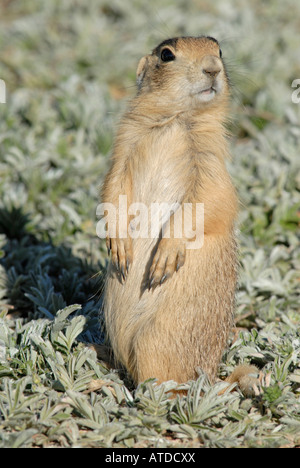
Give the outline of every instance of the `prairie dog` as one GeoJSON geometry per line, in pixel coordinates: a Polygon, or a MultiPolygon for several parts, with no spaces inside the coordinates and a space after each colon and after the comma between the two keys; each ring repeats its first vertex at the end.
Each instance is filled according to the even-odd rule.
{"type": "Polygon", "coordinates": [[[136,383],[154,377],[159,382],[174,380],[180,383],[196,378],[199,366],[213,383],[215,379],[219,362],[226,345],[233,318],[237,272],[236,242],[234,233],[238,202],[236,194],[225,165],[229,153],[225,125],[228,113],[229,95],[229,84],[218,41],[214,38],[201,36],[168,39],[140,60],[137,70],[138,90],[121,121],[114,145],[110,169],[105,179],[102,190],[102,202],[114,207],[113,216],[107,214],[107,246],[111,254],[104,294],[104,309],[107,331],[116,359],[126,367],[136,383]],[[158,235],[149,235],[153,205],[162,209],[162,216],[152,230],[158,235]],[[135,216],[137,204],[148,207],[148,217],[135,216]],[[204,226],[198,225],[197,206],[204,206],[204,226]],[[175,214],[186,205],[193,209],[180,218],[175,214]],[[147,220],[148,226],[147,235],[135,235],[147,220]],[[199,247],[194,247],[198,234],[200,239],[199,247]],[[188,220],[190,228],[185,230],[188,220]]]}

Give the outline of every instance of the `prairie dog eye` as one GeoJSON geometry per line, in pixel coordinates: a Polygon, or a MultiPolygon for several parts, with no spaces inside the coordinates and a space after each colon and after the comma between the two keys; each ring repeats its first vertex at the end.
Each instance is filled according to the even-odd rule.
{"type": "Polygon", "coordinates": [[[223,50],[219,49],[219,55],[221,59],[222,57],[222,51],[223,50]]]}
{"type": "Polygon", "coordinates": [[[164,62],[169,62],[175,60],[175,56],[172,51],[168,48],[164,48],[161,52],[161,60],[164,62]]]}

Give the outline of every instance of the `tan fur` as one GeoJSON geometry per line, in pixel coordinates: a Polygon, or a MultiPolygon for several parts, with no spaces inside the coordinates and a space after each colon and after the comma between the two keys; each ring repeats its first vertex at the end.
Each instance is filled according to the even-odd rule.
{"type": "MultiPolygon", "coordinates": [[[[225,166],[228,149],[226,131],[224,125],[227,117],[229,90],[227,78],[217,42],[206,37],[194,38],[186,37],[159,46],[149,55],[140,60],[137,72],[139,90],[122,119],[115,143],[111,166],[102,188],[102,201],[112,203],[117,207],[119,195],[127,195],[129,204],[140,201],[149,206],[154,202],[204,203],[204,245],[198,249],[186,249],[190,240],[186,238],[133,239],[125,233],[113,240],[108,234],[107,243],[112,255],[105,286],[104,305],[107,330],[115,356],[128,370],[136,383],[154,376],[160,382],[172,379],[178,382],[184,382],[197,377],[196,367],[201,367],[213,382],[232,325],[237,267],[234,227],[237,211],[237,198],[225,166]],[[209,102],[203,102],[199,92],[215,84],[217,79],[221,88],[209,102]],[[164,47],[172,51],[176,58],[169,62],[162,62],[161,51],[164,47]]],[[[174,219],[171,215],[169,221],[171,232],[174,219]]]]}
{"type": "Polygon", "coordinates": [[[253,365],[238,365],[234,370],[231,375],[226,378],[226,382],[229,384],[237,383],[240,389],[245,396],[250,397],[254,396],[259,394],[259,388],[261,387],[264,377],[263,373],[259,371],[257,367],[253,365]]]}

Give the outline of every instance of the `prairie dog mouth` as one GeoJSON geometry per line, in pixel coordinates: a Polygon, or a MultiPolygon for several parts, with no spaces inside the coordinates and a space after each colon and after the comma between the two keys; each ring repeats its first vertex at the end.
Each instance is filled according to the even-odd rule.
{"type": "Polygon", "coordinates": [[[210,87],[208,88],[203,90],[198,93],[201,94],[208,95],[212,93],[216,93],[216,89],[212,87],[210,87]]]}
{"type": "Polygon", "coordinates": [[[214,95],[219,91],[217,86],[213,84],[214,85],[208,85],[208,86],[204,88],[204,87],[196,86],[192,89],[190,94],[194,96],[205,96],[214,95]]]}
{"type": "Polygon", "coordinates": [[[198,101],[203,102],[208,102],[215,98],[216,93],[217,95],[217,91],[214,87],[210,86],[210,87],[200,90],[194,93],[194,96],[198,101]]]}

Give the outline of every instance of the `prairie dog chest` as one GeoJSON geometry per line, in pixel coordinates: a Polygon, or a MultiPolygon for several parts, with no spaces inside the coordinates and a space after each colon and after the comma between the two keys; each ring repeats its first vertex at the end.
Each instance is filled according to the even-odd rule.
{"type": "Polygon", "coordinates": [[[137,143],[134,157],[134,169],[133,196],[134,200],[148,204],[155,202],[176,202],[181,200],[185,192],[188,174],[188,147],[185,133],[178,124],[174,124],[167,128],[155,128],[150,130],[148,135],[142,139],[137,143]]]}

